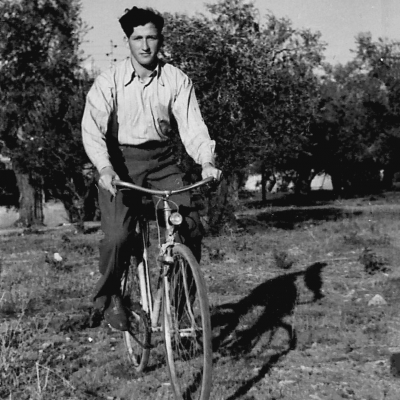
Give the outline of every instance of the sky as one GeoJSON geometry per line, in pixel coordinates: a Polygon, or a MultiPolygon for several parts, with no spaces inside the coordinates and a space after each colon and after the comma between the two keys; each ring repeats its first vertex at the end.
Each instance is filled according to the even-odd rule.
{"type": "MultiPolygon", "coordinates": [[[[254,0],[253,2],[262,17],[270,12],[279,18],[283,17],[291,20],[294,28],[306,28],[314,32],[319,31],[322,35],[321,40],[325,42],[327,47],[325,53],[326,61],[332,64],[349,62],[353,57],[350,49],[355,49],[355,37],[360,33],[371,32],[374,41],[381,37],[400,41],[400,0],[254,0]]],[[[205,13],[206,9],[202,0],[81,0],[82,8],[82,18],[91,29],[86,36],[82,48],[87,59],[85,63],[85,67],[100,70],[108,68],[113,61],[125,58],[128,54],[128,50],[123,41],[123,33],[120,27],[118,20],[126,8],[139,7],[151,7],[161,12],[184,13],[191,15],[197,12],[205,13]]],[[[218,0],[207,0],[206,3],[216,3],[218,0]]]]}

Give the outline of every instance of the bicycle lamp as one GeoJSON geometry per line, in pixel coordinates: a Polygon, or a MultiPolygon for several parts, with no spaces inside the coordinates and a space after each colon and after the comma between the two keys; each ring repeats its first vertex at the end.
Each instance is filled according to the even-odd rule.
{"type": "Polygon", "coordinates": [[[169,221],[171,225],[177,226],[181,224],[183,220],[183,219],[182,215],[177,212],[174,213],[170,215],[172,216],[169,217],[169,221]]]}

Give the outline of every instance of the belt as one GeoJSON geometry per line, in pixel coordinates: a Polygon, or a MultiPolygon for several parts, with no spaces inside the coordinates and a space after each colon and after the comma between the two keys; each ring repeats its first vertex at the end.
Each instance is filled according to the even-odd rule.
{"type": "Polygon", "coordinates": [[[153,141],[149,141],[136,145],[124,144],[120,144],[119,147],[124,148],[133,148],[147,150],[152,150],[167,147],[171,145],[170,141],[163,141],[151,140],[153,141]]]}

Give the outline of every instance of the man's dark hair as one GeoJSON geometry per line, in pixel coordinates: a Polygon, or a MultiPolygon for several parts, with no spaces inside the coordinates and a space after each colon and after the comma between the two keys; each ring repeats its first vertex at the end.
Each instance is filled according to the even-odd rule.
{"type": "Polygon", "coordinates": [[[149,23],[153,23],[160,35],[164,26],[164,20],[162,16],[153,10],[149,8],[145,9],[134,7],[130,10],[126,8],[125,13],[119,20],[120,24],[124,32],[128,38],[132,35],[135,27],[139,26],[143,26],[149,23]]]}

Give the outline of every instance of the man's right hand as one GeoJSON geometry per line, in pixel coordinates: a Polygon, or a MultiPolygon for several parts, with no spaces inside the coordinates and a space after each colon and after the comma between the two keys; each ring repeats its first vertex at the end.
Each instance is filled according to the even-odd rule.
{"type": "Polygon", "coordinates": [[[120,179],[112,167],[104,167],[100,172],[99,184],[101,188],[108,190],[114,197],[116,194],[116,189],[114,185],[113,184],[113,180],[116,179],[120,179]]]}

